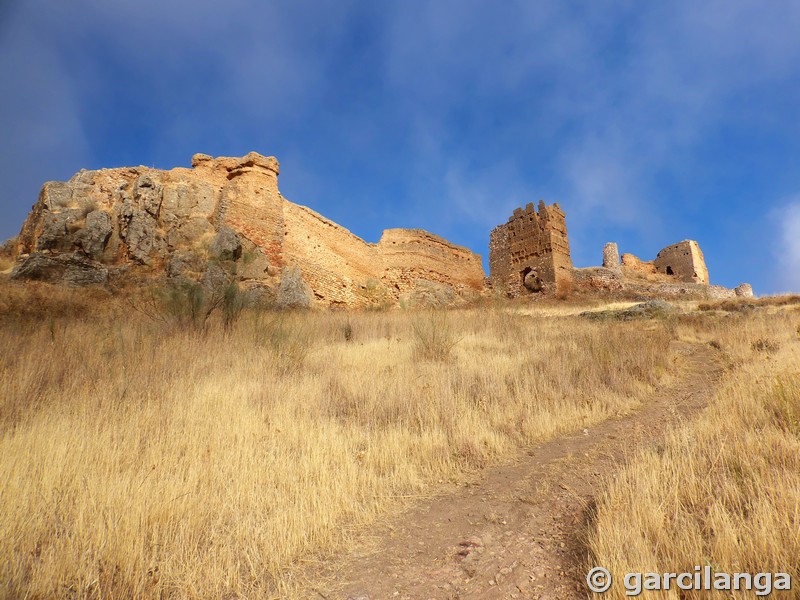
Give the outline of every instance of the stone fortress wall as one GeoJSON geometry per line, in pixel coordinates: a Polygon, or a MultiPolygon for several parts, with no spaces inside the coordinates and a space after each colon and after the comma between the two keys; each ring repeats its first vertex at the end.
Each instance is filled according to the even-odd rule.
{"type": "Polygon", "coordinates": [[[17,239],[17,276],[78,283],[104,283],[113,275],[134,266],[171,277],[208,278],[209,261],[222,263],[235,280],[275,290],[285,266],[297,266],[319,305],[359,306],[396,301],[404,295],[412,295],[419,283],[442,286],[457,295],[468,296],[482,291],[484,276],[480,256],[423,230],[387,229],[378,244],[370,244],[312,210],[285,200],[278,190],[279,161],[253,152],[243,157],[218,157],[199,154],[192,157],[192,169],[178,168],[166,171],[142,167],[82,171],[67,182],[46,182],[17,239]]]}
{"type": "Polygon", "coordinates": [[[243,157],[217,157],[197,153],[192,159],[192,167],[167,170],[137,167],[81,171],[66,182],[46,182],[12,249],[17,260],[11,276],[82,285],[126,281],[132,274],[209,282],[226,281],[274,295],[284,282],[297,281],[311,304],[350,307],[393,304],[420,299],[446,305],[475,297],[490,288],[509,296],[546,295],[575,288],[599,292],[627,291],[666,297],[689,293],[717,297],[753,294],[747,283],[733,290],[711,285],[702,252],[696,242],[688,239],[662,249],[653,261],[643,261],[630,254],[619,255],[618,245],[609,242],[603,250],[603,266],[575,269],[572,264],[565,215],[558,204],[530,203],[491,231],[489,245],[490,276],[486,280],[479,255],[420,229],[386,229],[377,243],[369,243],[311,209],[286,200],[278,190],[279,161],[253,152],[243,157]]]}

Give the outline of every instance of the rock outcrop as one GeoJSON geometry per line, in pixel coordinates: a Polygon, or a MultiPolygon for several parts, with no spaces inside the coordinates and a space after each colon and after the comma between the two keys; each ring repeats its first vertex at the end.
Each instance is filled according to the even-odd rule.
{"type": "Polygon", "coordinates": [[[123,272],[204,281],[218,279],[220,273],[244,286],[270,289],[273,296],[278,296],[283,276],[291,280],[283,287],[295,300],[309,291],[314,305],[360,306],[398,303],[403,295],[412,294],[421,282],[425,291],[433,284],[447,288],[455,299],[481,293],[484,277],[480,256],[422,230],[388,229],[377,244],[368,243],[312,210],[287,201],[278,190],[279,161],[253,152],[243,157],[217,157],[197,153],[192,159],[192,168],[177,168],[167,171],[141,167],[81,171],[67,182],[46,182],[16,241],[14,278],[36,278],[76,285],[103,283],[123,272]]]}
{"type": "Polygon", "coordinates": [[[277,295],[277,307],[285,309],[305,309],[310,308],[313,300],[313,292],[303,278],[299,268],[295,266],[284,267],[277,295]]]}
{"type": "Polygon", "coordinates": [[[93,285],[105,285],[108,281],[108,269],[103,265],[79,253],[48,254],[40,253],[34,253],[26,260],[17,264],[11,271],[11,277],[44,281],[50,283],[64,284],[76,286],[93,285]]]}

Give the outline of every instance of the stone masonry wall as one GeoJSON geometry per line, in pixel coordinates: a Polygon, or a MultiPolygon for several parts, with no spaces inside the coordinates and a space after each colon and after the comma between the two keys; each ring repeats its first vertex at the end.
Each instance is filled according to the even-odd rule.
{"type": "Polygon", "coordinates": [[[382,236],[376,247],[383,264],[382,280],[390,287],[401,293],[411,291],[420,280],[452,285],[458,291],[477,291],[483,288],[484,275],[480,257],[467,249],[453,244],[438,236],[419,229],[389,229],[384,231],[382,236]]]}
{"type": "Polygon", "coordinates": [[[490,233],[490,282],[495,289],[501,289],[511,296],[516,296],[527,290],[538,291],[547,287],[557,287],[560,283],[571,280],[573,267],[570,252],[564,213],[558,204],[546,206],[541,200],[537,210],[531,202],[523,209],[517,208],[507,222],[497,227],[490,233]]]}
{"type": "Polygon", "coordinates": [[[330,305],[357,306],[368,303],[362,292],[370,281],[380,279],[379,257],[375,248],[339,225],[308,208],[284,200],[285,234],[284,255],[300,268],[303,277],[312,289],[317,300],[330,305]]]}
{"type": "Polygon", "coordinates": [[[319,303],[334,305],[363,306],[375,303],[394,302],[403,294],[413,291],[420,282],[433,282],[452,287],[455,292],[478,292],[482,289],[484,276],[480,257],[465,248],[454,245],[440,237],[418,229],[386,229],[377,245],[368,243],[344,228],[308,208],[285,201],[284,210],[286,231],[284,253],[292,262],[297,264],[319,303]]]}

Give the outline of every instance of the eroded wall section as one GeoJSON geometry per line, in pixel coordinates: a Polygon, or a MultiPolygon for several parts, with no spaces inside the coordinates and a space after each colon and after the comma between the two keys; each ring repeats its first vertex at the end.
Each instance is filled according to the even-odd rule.
{"type": "Polygon", "coordinates": [[[311,287],[318,302],[331,305],[363,306],[369,304],[395,301],[402,295],[413,291],[420,281],[430,281],[450,286],[457,292],[477,292],[482,289],[484,277],[480,256],[463,247],[457,246],[440,237],[418,229],[385,229],[378,244],[368,243],[346,229],[308,208],[285,201],[284,207],[285,227],[284,253],[288,260],[298,265],[305,279],[311,287]]]}
{"type": "Polygon", "coordinates": [[[331,305],[357,306],[367,303],[368,286],[373,289],[380,277],[379,259],[374,245],[369,244],[346,229],[309,208],[284,200],[283,207],[285,223],[284,253],[288,260],[298,265],[304,278],[314,292],[317,301],[331,305]]]}

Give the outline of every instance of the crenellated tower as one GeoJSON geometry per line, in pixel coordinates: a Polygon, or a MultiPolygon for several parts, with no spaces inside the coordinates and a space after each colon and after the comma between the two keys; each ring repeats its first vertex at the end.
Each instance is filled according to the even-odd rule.
{"type": "Polygon", "coordinates": [[[557,289],[563,283],[572,279],[572,265],[564,213],[558,204],[546,205],[540,200],[537,210],[533,203],[528,203],[525,208],[516,208],[507,223],[498,226],[491,232],[489,245],[490,283],[496,289],[502,289],[510,296],[514,297],[527,292],[538,292],[557,289]]]}

